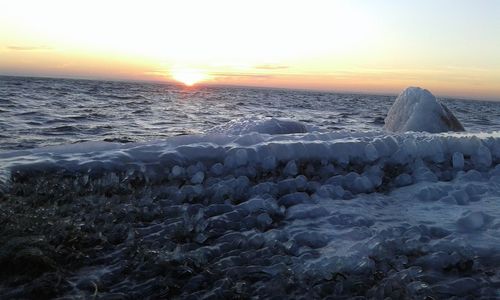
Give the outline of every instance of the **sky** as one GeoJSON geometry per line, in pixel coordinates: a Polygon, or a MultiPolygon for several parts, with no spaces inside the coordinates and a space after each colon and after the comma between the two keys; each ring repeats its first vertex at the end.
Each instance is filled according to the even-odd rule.
{"type": "Polygon", "coordinates": [[[417,1],[395,0],[307,0],[303,1],[255,0],[174,0],[170,1],[84,0],[0,0],[0,74],[12,75],[131,80],[178,81],[188,84],[220,84],[394,94],[409,86],[421,86],[438,95],[465,98],[500,100],[500,0],[421,0],[417,1]]]}

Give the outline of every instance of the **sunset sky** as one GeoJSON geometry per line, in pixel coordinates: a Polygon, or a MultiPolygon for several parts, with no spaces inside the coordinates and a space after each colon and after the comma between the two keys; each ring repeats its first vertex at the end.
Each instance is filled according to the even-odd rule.
{"type": "Polygon", "coordinates": [[[395,0],[261,1],[217,1],[147,1],[83,1],[17,0],[0,2],[0,74],[107,79],[182,81],[186,83],[227,84],[382,93],[396,93],[408,86],[422,86],[441,96],[500,100],[500,0],[432,0],[410,1],[395,0]]]}

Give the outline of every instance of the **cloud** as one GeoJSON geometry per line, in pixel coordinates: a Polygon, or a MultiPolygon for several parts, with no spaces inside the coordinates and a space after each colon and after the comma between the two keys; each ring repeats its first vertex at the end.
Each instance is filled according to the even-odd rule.
{"type": "MultiPolygon", "coordinates": [[[[276,74],[271,75],[271,74],[250,73],[238,72],[213,72],[207,71],[208,76],[214,78],[214,79],[227,78],[260,78],[258,79],[272,78],[276,76],[276,74]]],[[[150,70],[143,73],[146,75],[157,76],[168,76],[172,73],[168,70],[150,70]]]]}
{"type": "Polygon", "coordinates": [[[263,65],[259,65],[255,66],[255,69],[266,70],[278,70],[287,69],[290,67],[285,65],[279,65],[265,64],[263,65]]]}
{"type": "Polygon", "coordinates": [[[257,78],[261,79],[270,78],[274,77],[274,75],[264,74],[250,73],[230,72],[212,72],[209,74],[217,78],[225,77],[226,78],[234,77],[239,78],[257,78]]]}
{"type": "Polygon", "coordinates": [[[52,48],[45,46],[8,46],[6,47],[8,50],[17,51],[36,51],[51,50],[52,48]]]}
{"type": "Polygon", "coordinates": [[[144,74],[146,75],[161,76],[165,76],[169,74],[169,71],[165,70],[148,70],[150,71],[145,71],[144,74]]]}

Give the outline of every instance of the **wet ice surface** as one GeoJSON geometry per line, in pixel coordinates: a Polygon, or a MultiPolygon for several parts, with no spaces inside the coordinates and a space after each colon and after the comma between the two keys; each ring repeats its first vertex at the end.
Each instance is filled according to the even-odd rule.
{"type": "Polygon", "coordinates": [[[227,128],[241,133],[237,135],[217,134],[175,137],[154,142],[133,144],[91,143],[0,153],[2,199],[0,263],[1,292],[8,297],[70,297],[233,298],[263,297],[350,298],[357,295],[369,298],[478,298],[493,299],[500,297],[500,201],[500,135],[496,133],[470,134],[434,134],[414,133],[389,135],[379,131],[282,134],[243,133],[235,129],[249,128],[244,119],[239,127],[234,121],[227,128]]]}

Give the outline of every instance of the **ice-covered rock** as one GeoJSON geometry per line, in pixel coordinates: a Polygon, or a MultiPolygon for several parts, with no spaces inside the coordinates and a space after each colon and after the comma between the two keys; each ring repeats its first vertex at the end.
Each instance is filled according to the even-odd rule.
{"type": "Polygon", "coordinates": [[[307,179],[304,175],[300,175],[295,178],[289,178],[281,181],[277,184],[279,192],[283,194],[291,193],[297,191],[298,189],[302,190],[306,187],[307,183],[307,179]]]}
{"type": "Polygon", "coordinates": [[[184,168],[183,168],[179,166],[175,165],[172,169],[172,171],[171,172],[174,177],[178,177],[183,175],[182,174],[184,173],[184,168]]]}
{"type": "Polygon", "coordinates": [[[273,156],[268,156],[264,158],[262,164],[263,169],[267,171],[270,171],[275,169],[277,164],[276,158],[273,156]]]}
{"type": "Polygon", "coordinates": [[[355,179],[352,186],[354,191],[359,193],[368,192],[372,190],[373,189],[373,185],[369,178],[366,176],[360,176],[355,179]]]}
{"type": "Polygon", "coordinates": [[[344,189],[339,185],[335,185],[327,184],[320,187],[317,192],[318,196],[326,198],[339,199],[343,197],[345,193],[344,189]]]}
{"type": "Polygon", "coordinates": [[[205,177],[205,176],[204,172],[200,171],[197,171],[191,178],[191,182],[194,184],[198,184],[202,183],[205,177]]]}
{"type": "Polygon", "coordinates": [[[288,207],[299,204],[304,203],[311,203],[311,199],[309,195],[307,193],[301,192],[296,192],[289,194],[285,195],[279,199],[278,203],[283,206],[288,207]]]}
{"type": "Polygon", "coordinates": [[[364,150],[365,155],[367,160],[369,161],[373,161],[377,159],[378,159],[378,153],[376,148],[374,145],[370,143],[369,145],[368,143],[364,150]]]}
{"type": "Polygon", "coordinates": [[[438,200],[446,195],[444,191],[438,188],[430,186],[426,186],[424,185],[417,193],[416,195],[419,200],[426,202],[436,201],[438,200]]]}
{"type": "Polygon", "coordinates": [[[408,174],[404,173],[399,175],[394,179],[394,184],[399,187],[410,185],[412,182],[412,177],[408,174]]]}
{"type": "Polygon", "coordinates": [[[265,212],[273,212],[278,211],[278,207],[274,201],[269,199],[265,199],[261,197],[255,197],[245,202],[238,205],[237,209],[242,211],[248,214],[248,213],[265,212]]]}
{"type": "Polygon", "coordinates": [[[238,149],[236,152],[236,162],[238,166],[241,166],[246,164],[248,160],[248,155],[246,150],[244,149],[238,149]]]}
{"type": "Polygon", "coordinates": [[[448,108],[437,100],[428,90],[416,87],[409,87],[402,92],[397,98],[395,102],[389,111],[385,121],[384,129],[393,132],[420,131],[424,131],[432,133],[451,131],[464,131],[465,129],[458,120],[448,108]]]}
{"type": "Polygon", "coordinates": [[[475,165],[479,168],[487,168],[491,166],[492,162],[492,158],[490,150],[485,146],[483,145],[482,144],[472,156],[472,160],[475,165]]]}
{"type": "Polygon", "coordinates": [[[286,214],[286,219],[290,220],[297,219],[319,218],[320,217],[328,216],[329,215],[328,211],[324,207],[313,204],[298,204],[287,209],[286,214]]]}
{"type": "Polygon", "coordinates": [[[304,124],[300,122],[286,119],[270,118],[243,118],[241,119],[233,120],[224,124],[215,127],[207,131],[207,133],[212,133],[238,135],[254,132],[268,134],[282,134],[305,133],[309,131],[304,124]]]}
{"type": "Polygon", "coordinates": [[[217,176],[221,175],[223,172],[223,170],[224,166],[220,163],[215,163],[210,169],[211,173],[217,176]]]}
{"type": "Polygon", "coordinates": [[[287,176],[293,176],[297,175],[298,171],[297,165],[296,164],[294,160],[290,160],[286,165],[283,171],[283,173],[287,176]]]}
{"type": "Polygon", "coordinates": [[[459,190],[451,192],[450,195],[451,196],[455,199],[455,203],[459,204],[460,205],[465,205],[469,204],[470,198],[469,200],[469,195],[464,190],[460,189],[459,190]]]}
{"type": "Polygon", "coordinates": [[[484,229],[485,225],[487,225],[492,219],[492,217],[482,212],[471,212],[458,220],[457,223],[458,227],[463,231],[475,231],[484,229]]]}
{"type": "Polygon", "coordinates": [[[454,169],[461,170],[464,168],[464,158],[463,154],[459,152],[454,152],[452,158],[452,165],[454,169]]]}

